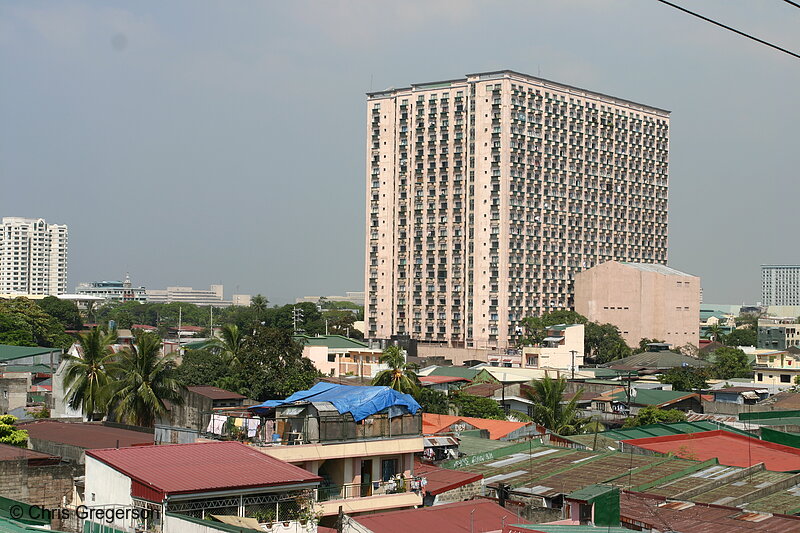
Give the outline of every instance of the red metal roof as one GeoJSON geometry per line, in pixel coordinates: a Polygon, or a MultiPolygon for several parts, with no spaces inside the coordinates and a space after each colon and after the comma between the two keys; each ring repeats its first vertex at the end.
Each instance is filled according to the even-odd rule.
{"type": "Polygon", "coordinates": [[[425,384],[437,384],[455,382],[471,382],[471,380],[462,377],[452,376],[419,376],[420,383],[425,384]]]}
{"type": "Polygon", "coordinates": [[[136,431],[106,426],[99,423],[71,423],[52,420],[41,420],[29,422],[18,422],[17,426],[29,432],[29,438],[42,440],[64,444],[86,449],[107,448],[119,446],[124,447],[138,445],[154,444],[154,433],[136,431]]]}
{"type": "Polygon", "coordinates": [[[490,434],[490,438],[495,440],[499,439],[520,428],[527,426],[531,422],[518,422],[458,416],[423,413],[423,434],[429,435],[444,432],[449,432],[452,424],[459,422],[463,422],[478,429],[487,429],[490,434]]]}
{"type": "Polygon", "coordinates": [[[414,471],[415,475],[426,477],[427,483],[425,490],[432,495],[437,495],[483,479],[484,475],[469,472],[445,469],[439,468],[419,462],[415,462],[414,471]]]}
{"type": "Polygon", "coordinates": [[[686,434],[681,434],[625,440],[621,442],[649,450],[664,453],[671,453],[679,457],[702,461],[717,458],[721,464],[729,466],[747,467],[763,462],[767,470],[786,472],[787,471],[800,471],[800,449],[761,440],[721,430],[686,434]]]}
{"type": "Polygon", "coordinates": [[[215,400],[240,399],[246,399],[246,396],[233,392],[228,391],[217,387],[203,385],[205,386],[191,386],[187,387],[188,390],[205,397],[215,400]]]}
{"type": "Polygon", "coordinates": [[[691,533],[783,533],[800,531],[800,517],[765,513],[752,513],[739,508],[713,504],[692,504],[684,503],[676,505],[669,504],[659,497],[637,493],[624,492],[620,497],[621,517],[623,521],[648,528],[656,528],[662,531],[669,530],[691,533]]]}
{"type": "Polygon", "coordinates": [[[504,524],[530,523],[520,518],[510,509],[488,500],[471,500],[467,501],[415,509],[388,512],[362,516],[355,516],[350,519],[375,533],[406,533],[410,531],[423,532],[474,533],[502,530],[504,524]]]}
{"type": "Polygon", "coordinates": [[[97,459],[134,480],[139,485],[131,490],[154,501],[161,501],[166,496],[172,494],[201,493],[214,491],[275,486],[291,484],[320,482],[321,478],[303,469],[267,455],[251,447],[235,441],[219,441],[113,449],[91,450],[86,452],[87,456],[97,459]]]}

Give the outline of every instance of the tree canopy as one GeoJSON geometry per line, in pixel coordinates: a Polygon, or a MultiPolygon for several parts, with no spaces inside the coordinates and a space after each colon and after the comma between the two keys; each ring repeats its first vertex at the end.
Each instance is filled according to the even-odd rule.
{"type": "Polygon", "coordinates": [[[45,312],[58,320],[62,324],[65,329],[76,330],[82,329],[83,325],[81,317],[75,302],[68,300],[63,300],[53,296],[48,296],[40,300],[36,301],[37,305],[42,308],[45,312]]]}
{"type": "Polygon", "coordinates": [[[417,364],[408,363],[402,348],[397,345],[390,345],[384,351],[380,359],[380,363],[385,365],[389,368],[378,373],[372,381],[372,385],[381,386],[387,386],[400,392],[410,394],[415,393],[420,386],[419,381],[415,372],[418,368],[417,364]]]}
{"type": "Polygon", "coordinates": [[[579,416],[577,401],[584,389],[580,389],[568,402],[565,397],[567,383],[564,377],[554,378],[546,374],[542,379],[534,380],[532,384],[532,389],[524,392],[527,398],[533,402],[531,419],[554,433],[565,435],[580,433],[589,420],[579,416]]]}
{"type": "Polygon", "coordinates": [[[750,365],[746,354],[741,349],[725,346],[716,349],[713,358],[712,374],[715,379],[727,379],[752,377],[752,369],[750,365]]]}
{"type": "Polygon", "coordinates": [[[28,431],[20,429],[15,426],[17,419],[11,415],[0,415],[0,444],[5,444],[24,448],[27,444],[28,436],[28,431]]]}
{"type": "Polygon", "coordinates": [[[730,333],[724,337],[724,343],[729,346],[733,347],[744,346],[757,346],[757,330],[750,327],[736,328],[730,333]]]}
{"type": "Polygon", "coordinates": [[[637,415],[627,418],[622,428],[629,428],[660,423],[673,423],[686,421],[686,414],[676,409],[672,409],[666,410],[658,408],[654,406],[646,406],[638,411],[637,415]]]}
{"type": "Polygon", "coordinates": [[[703,389],[708,387],[707,378],[708,380],[708,373],[705,369],[693,368],[672,368],[663,374],[660,378],[661,383],[672,384],[673,390],[682,391],[693,392],[699,389],[703,389]]]}
{"type": "Polygon", "coordinates": [[[452,403],[458,411],[459,416],[504,420],[506,419],[505,413],[495,400],[459,392],[454,392],[451,396],[452,403]]]}
{"type": "Polygon", "coordinates": [[[72,344],[73,338],[65,332],[64,325],[56,318],[45,311],[42,307],[25,297],[20,297],[9,300],[0,299],[0,344],[5,344],[21,346],[36,346],[62,348],[67,348],[72,344]]]}

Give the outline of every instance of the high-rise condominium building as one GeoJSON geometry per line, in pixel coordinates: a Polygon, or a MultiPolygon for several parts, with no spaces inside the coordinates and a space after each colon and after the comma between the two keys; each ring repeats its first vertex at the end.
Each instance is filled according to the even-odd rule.
{"type": "Polygon", "coordinates": [[[762,305],[769,306],[795,306],[800,305],[800,265],[762,265],[762,305]]]}
{"type": "Polygon", "coordinates": [[[572,308],[572,273],[608,260],[664,264],[667,260],[667,209],[669,134],[669,111],[509,71],[472,74],[463,79],[423,84],[367,94],[367,219],[365,276],[367,337],[382,338],[401,333],[422,341],[469,347],[505,347],[515,342],[521,332],[520,319],[552,310],[572,308]]]}
{"type": "Polygon", "coordinates": [[[34,219],[15,217],[4,217],[0,226],[0,294],[41,295],[56,295],[66,293],[67,279],[67,256],[68,234],[67,225],[48,224],[42,219],[34,219]]]}

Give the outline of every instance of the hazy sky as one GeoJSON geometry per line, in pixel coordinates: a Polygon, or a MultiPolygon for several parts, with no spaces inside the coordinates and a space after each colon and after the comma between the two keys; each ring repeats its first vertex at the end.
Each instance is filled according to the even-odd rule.
{"type": "MultiPolygon", "coordinates": [[[[224,282],[227,292],[263,293],[276,303],[302,296],[363,290],[365,91],[458,77],[474,72],[508,68],[672,110],[669,252],[671,266],[702,276],[706,302],[753,302],[759,298],[760,263],[800,263],[795,215],[800,207],[798,172],[800,61],[704,23],[652,0],[403,1],[171,2],[3,1],[0,12],[0,216],[41,217],[70,226],[69,287],[83,281],[120,278],[129,270],[135,282],[154,288],[180,284],[202,287],[224,282]]],[[[800,52],[800,10],[778,0],[675,0],[683,5],[800,52]]]]}

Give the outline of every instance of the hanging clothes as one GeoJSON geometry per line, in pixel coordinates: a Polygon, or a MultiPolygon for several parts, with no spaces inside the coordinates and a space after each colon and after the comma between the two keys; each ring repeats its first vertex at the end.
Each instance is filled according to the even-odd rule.
{"type": "Polygon", "coordinates": [[[216,435],[220,435],[223,433],[223,429],[227,421],[227,417],[223,415],[213,414],[209,422],[206,432],[211,433],[216,435]]]}
{"type": "Polygon", "coordinates": [[[250,438],[255,437],[259,424],[259,420],[250,418],[251,419],[245,419],[245,425],[247,432],[247,437],[250,438]]]}

